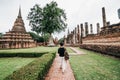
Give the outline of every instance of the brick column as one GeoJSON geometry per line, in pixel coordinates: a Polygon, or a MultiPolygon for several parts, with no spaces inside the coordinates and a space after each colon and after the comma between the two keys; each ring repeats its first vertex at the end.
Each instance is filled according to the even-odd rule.
{"type": "Polygon", "coordinates": [[[97,34],[101,33],[100,32],[100,26],[98,22],[97,24],[97,34]]]}
{"type": "Polygon", "coordinates": [[[107,26],[106,20],[106,16],[105,9],[103,6],[102,10],[102,14],[103,22],[103,27],[107,26]]]}
{"type": "Polygon", "coordinates": [[[77,40],[79,44],[80,42],[80,32],[79,25],[77,25],[78,32],[77,35],[77,40]]]}
{"type": "Polygon", "coordinates": [[[84,31],[83,26],[83,24],[79,25],[81,26],[81,32],[80,30],[81,34],[80,39],[80,44],[82,44],[82,39],[84,31]]]}
{"type": "Polygon", "coordinates": [[[85,36],[89,35],[88,34],[88,22],[85,22],[85,36]]]}
{"type": "Polygon", "coordinates": [[[108,21],[107,24],[107,26],[110,26],[110,21],[108,21]]]}
{"type": "Polygon", "coordinates": [[[73,32],[71,30],[70,39],[70,43],[72,46],[73,42],[73,32]]]}
{"type": "Polygon", "coordinates": [[[90,24],[90,33],[93,34],[93,26],[94,25],[90,24]]]}
{"type": "Polygon", "coordinates": [[[77,42],[77,28],[75,26],[75,45],[77,42]]]}
{"type": "Polygon", "coordinates": [[[67,40],[67,43],[70,43],[70,33],[68,28],[67,40]]]}

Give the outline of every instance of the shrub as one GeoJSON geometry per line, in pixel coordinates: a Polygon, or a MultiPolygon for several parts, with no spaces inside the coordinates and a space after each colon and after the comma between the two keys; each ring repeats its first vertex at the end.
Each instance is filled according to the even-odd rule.
{"type": "Polygon", "coordinates": [[[12,52],[14,53],[6,52],[4,53],[0,53],[0,57],[39,57],[46,53],[48,52],[39,53],[37,52],[20,52],[16,53],[12,52]]]}
{"type": "Polygon", "coordinates": [[[18,70],[13,72],[14,73],[10,75],[3,80],[44,80],[44,78],[48,71],[55,57],[55,53],[49,53],[47,54],[46,54],[41,57],[40,57],[29,64],[23,67],[18,70]]]}

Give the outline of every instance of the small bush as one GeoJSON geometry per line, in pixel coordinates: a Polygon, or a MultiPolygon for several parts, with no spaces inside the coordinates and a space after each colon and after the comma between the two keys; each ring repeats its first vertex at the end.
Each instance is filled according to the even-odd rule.
{"type": "Polygon", "coordinates": [[[55,53],[49,53],[47,54],[46,54],[39,58],[35,60],[29,64],[16,71],[12,72],[14,73],[10,75],[3,80],[44,80],[44,78],[48,71],[55,57],[55,53]]]}

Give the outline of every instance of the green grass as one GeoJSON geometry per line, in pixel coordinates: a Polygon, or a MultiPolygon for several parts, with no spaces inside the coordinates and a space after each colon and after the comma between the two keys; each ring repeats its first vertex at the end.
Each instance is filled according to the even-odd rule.
{"type": "Polygon", "coordinates": [[[71,56],[70,61],[70,63],[72,67],[76,80],[120,80],[120,60],[112,57],[106,56],[104,56],[95,52],[90,51],[86,50],[80,49],[81,50],[85,53],[87,54],[76,56],[71,56]]]}
{"type": "MultiPolygon", "coordinates": [[[[0,53],[9,53],[7,52],[12,53],[21,53],[19,52],[29,53],[30,51],[30,53],[34,52],[38,53],[49,52],[57,52],[57,51],[59,47],[45,47],[41,46],[41,47],[30,48],[22,49],[14,49],[4,50],[0,50],[0,53]]],[[[70,53],[74,53],[73,52],[70,48],[66,47],[68,52],[70,53]]]]}
{"type": "Polygon", "coordinates": [[[70,54],[75,53],[75,52],[68,47],[67,48],[66,46],[67,50],[70,54]]]}
{"type": "MultiPolygon", "coordinates": [[[[4,80],[2,79],[4,78],[10,74],[14,73],[12,72],[15,71],[20,68],[26,65],[36,59],[34,58],[26,58],[14,57],[12,58],[0,58],[0,80],[4,80]]],[[[37,47],[35,48],[18,49],[14,49],[4,50],[0,50],[0,53],[31,53],[34,52],[32,53],[36,52],[35,53],[50,52],[57,52],[57,51],[59,47],[37,47]]],[[[67,50],[69,53],[73,53],[73,51],[69,48],[67,46],[67,50]]]]}
{"type": "Polygon", "coordinates": [[[34,58],[21,58],[15,57],[13,58],[0,58],[0,80],[2,80],[10,74],[14,73],[12,72],[16,70],[17,70],[22,67],[26,65],[36,59],[34,58]]]}
{"type": "MultiPolygon", "coordinates": [[[[26,65],[36,59],[34,58],[26,58],[14,57],[12,58],[0,58],[0,80],[1,80],[10,74],[14,72],[12,71],[14,71],[26,65]]],[[[0,53],[3,53],[1,54],[6,53],[33,53],[31,52],[36,53],[51,52],[57,52],[58,47],[36,47],[34,48],[19,49],[12,49],[4,50],[0,50],[0,53]]]]}
{"type": "Polygon", "coordinates": [[[20,52],[18,53],[23,52],[26,53],[24,52],[30,53],[28,52],[32,53],[30,52],[37,52],[35,53],[39,52],[43,53],[41,52],[56,52],[58,47],[34,47],[36,48],[32,48],[20,49],[12,49],[4,50],[0,50],[0,53],[8,53],[6,52],[13,53],[17,53],[20,52]]]}

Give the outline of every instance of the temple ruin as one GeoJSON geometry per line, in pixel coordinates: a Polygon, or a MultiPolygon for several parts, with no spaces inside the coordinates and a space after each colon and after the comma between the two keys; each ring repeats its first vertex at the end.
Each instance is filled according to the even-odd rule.
{"type": "Polygon", "coordinates": [[[19,8],[19,12],[16,20],[14,23],[13,27],[12,28],[9,32],[6,32],[6,34],[4,34],[2,38],[0,40],[0,47],[1,49],[5,48],[3,49],[8,48],[8,49],[11,48],[24,48],[35,47],[36,46],[36,42],[34,41],[30,35],[30,34],[27,33],[25,28],[24,23],[22,19],[21,12],[21,8],[19,8]]]}
{"type": "Polygon", "coordinates": [[[93,26],[94,25],[90,24],[90,28],[89,28],[88,27],[88,22],[85,22],[84,27],[82,22],[82,25],[81,23],[79,28],[81,29],[77,32],[81,32],[79,33],[74,33],[76,34],[70,33],[68,33],[67,37],[66,41],[67,40],[66,42],[70,42],[65,44],[68,44],[72,46],[78,46],[78,44],[79,44],[79,47],[87,49],[96,51],[109,54],[114,55],[114,53],[116,57],[116,55],[119,56],[120,56],[120,54],[117,53],[120,53],[120,23],[112,24],[109,23],[111,22],[107,22],[106,17],[105,9],[103,6],[102,11],[102,17],[103,21],[103,25],[100,29],[100,25],[98,22],[96,25],[96,29],[97,33],[95,34],[93,34],[93,26]],[[81,43],[78,43],[72,43],[74,38],[79,39],[79,41],[77,41],[81,43]],[[78,35],[79,35],[81,36],[73,37],[77,34],[78,35]],[[89,30],[88,29],[90,29],[90,33],[89,34],[89,30]]]}

